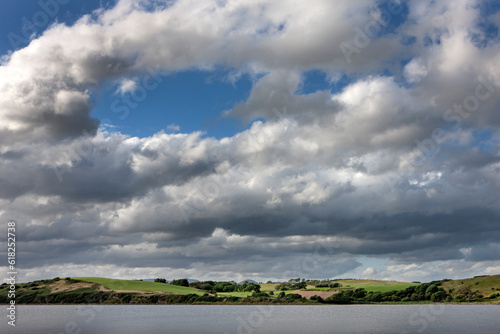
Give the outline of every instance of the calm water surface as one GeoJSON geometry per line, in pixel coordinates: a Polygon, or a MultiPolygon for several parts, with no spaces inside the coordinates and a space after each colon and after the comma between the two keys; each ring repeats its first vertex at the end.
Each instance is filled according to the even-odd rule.
{"type": "Polygon", "coordinates": [[[470,306],[454,305],[359,305],[337,306],[218,306],[169,305],[141,306],[120,305],[114,306],[86,305],[76,306],[18,306],[17,311],[16,328],[8,326],[5,315],[0,326],[0,333],[51,333],[56,334],[67,333],[82,334],[86,333],[135,334],[164,333],[246,333],[371,333],[500,333],[500,305],[474,305],[470,306]]]}

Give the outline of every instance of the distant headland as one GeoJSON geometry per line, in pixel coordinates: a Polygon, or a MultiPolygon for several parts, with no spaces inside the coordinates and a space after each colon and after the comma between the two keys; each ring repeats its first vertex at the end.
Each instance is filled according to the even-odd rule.
{"type": "Polygon", "coordinates": [[[152,281],[115,279],[91,277],[73,277],[49,279],[11,285],[7,283],[0,285],[0,304],[9,304],[13,300],[18,304],[308,304],[410,304],[433,303],[483,303],[500,304],[500,275],[494,276],[477,276],[473,278],[454,280],[446,279],[424,283],[357,279],[315,280],[297,278],[282,282],[272,282],[260,283],[250,280],[241,282],[229,281],[203,281],[183,279],[168,281],[162,277],[152,281]]]}

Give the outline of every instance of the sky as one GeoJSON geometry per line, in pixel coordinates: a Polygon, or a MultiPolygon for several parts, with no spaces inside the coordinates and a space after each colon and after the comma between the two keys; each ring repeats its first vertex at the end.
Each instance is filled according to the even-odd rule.
{"type": "MultiPolygon", "coordinates": [[[[418,281],[500,274],[500,36],[500,3],[492,0],[309,0],[153,0],[131,1],[25,0],[3,4],[0,13],[0,222],[6,232],[8,221],[16,221],[18,281],[71,276],[94,276],[130,279],[163,277],[169,279],[187,277],[202,280],[287,280],[291,278],[362,278],[418,281]]],[[[7,267],[0,268],[0,276],[7,278],[7,267]]]]}

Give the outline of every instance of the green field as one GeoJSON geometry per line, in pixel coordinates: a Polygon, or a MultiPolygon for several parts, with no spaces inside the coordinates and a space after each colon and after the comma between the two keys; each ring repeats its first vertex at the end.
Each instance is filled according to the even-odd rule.
{"type": "Polygon", "coordinates": [[[125,280],[94,277],[72,277],[73,279],[87,282],[96,283],[100,284],[109,289],[114,290],[129,290],[152,291],[159,291],[178,294],[192,294],[203,295],[205,292],[189,287],[185,287],[162,283],[158,283],[142,281],[125,280]]]}
{"type": "Polygon", "coordinates": [[[267,283],[265,284],[261,284],[261,291],[265,292],[270,291],[274,291],[276,286],[279,284],[273,283],[267,283]]]}
{"type": "Polygon", "coordinates": [[[343,286],[338,290],[343,290],[351,288],[355,289],[358,288],[363,288],[369,292],[386,292],[396,290],[403,290],[411,286],[418,286],[420,283],[409,283],[393,281],[371,280],[335,280],[343,286]]]}
{"type": "Polygon", "coordinates": [[[252,292],[217,292],[217,296],[224,297],[234,296],[237,297],[244,297],[244,298],[252,295],[252,292]]]}
{"type": "MultiPolygon", "coordinates": [[[[396,290],[403,290],[407,288],[407,287],[419,285],[418,283],[411,283],[392,281],[370,280],[336,280],[331,282],[340,283],[342,286],[339,288],[317,288],[313,285],[308,285],[307,288],[309,290],[330,291],[337,290],[347,290],[359,288],[363,288],[369,292],[386,292],[396,290]]],[[[274,290],[278,284],[261,284],[261,290],[265,292],[274,290]]]]}

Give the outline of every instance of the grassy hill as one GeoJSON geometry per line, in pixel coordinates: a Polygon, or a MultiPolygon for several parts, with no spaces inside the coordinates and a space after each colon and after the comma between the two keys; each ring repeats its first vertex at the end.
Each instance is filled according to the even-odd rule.
{"type": "MultiPolygon", "coordinates": [[[[151,283],[140,285],[125,281],[97,278],[83,278],[87,281],[68,278],[63,279],[57,278],[15,284],[15,304],[58,304],[62,305],[77,304],[217,304],[238,303],[239,299],[235,297],[217,297],[202,293],[198,290],[190,288],[184,288],[161,283],[144,282],[137,283],[151,283]],[[119,289],[115,290],[109,290],[101,284],[92,281],[97,280],[119,289]],[[130,288],[138,288],[141,290],[126,290],[130,288]],[[156,286],[162,284],[166,286],[156,286]]],[[[11,286],[5,283],[0,285],[0,304],[9,304],[12,299],[8,296],[11,286]]]]}
{"type": "Polygon", "coordinates": [[[490,296],[492,294],[496,293],[500,293],[500,274],[495,276],[478,276],[473,278],[454,280],[445,280],[442,285],[447,291],[451,289],[456,290],[460,286],[465,284],[470,286],[473,291],[476,291],[486,297],[490,296]]]}
{"type": "MultiPolygon", "coordinates": [[[[396,290],[403,290],[411,286],[418,286],[420,283],[412,283],[392,281],[370,280],[344,279],[346,280],[336,280],[331,283],[340,283],[342,286],[338,288],[317,288],[313,285],[308,285],[307,288],[309,290],[326,290],[324,291],[333,290],[354,290],[357,288],[363,288],[369,292],[386,292],[396,290]]],[[[261,284],[261,291],[274,291],[279,284],[275,283],[268,283],[266,284],[261,284]]]]}
{"type": "Polygon", "coordinates": [[[418,286],[420,283],[410,283],[394,281],[370,280],[360,280],[351,279],[347,280],[335,280],[336,283],[342,284],[342,286],[339,290],[363,288],[369,292],[386,292],[396,290],[403,290],[411,286],[418,286]]]}
{"type": "MultiPolygon", "coordinates": [[[[86,304],[90,303],[103,304],[211,304],[216,303],[245,304],[264,303],[281,304],[296,303],[300,304],[337,303],[354,303],[407,302],[413,303],[448,302],[500,303],[500,276],[480,276],[466,279],[437,281],[428,283],[409,283],[393,281],[363,280],[351,279],[328,281],[332,283],[341,283],[340,287],[327,287],[317,288],[312,284],[296,294],[294,288],[277,292],[278,283],[261,284],[261,292],[273,293],[269,295],[265,293],[255,295],[251,292],[219,292],[200,290],[193,287],[184,287],[163,283],[91,277],[59,278],[16,284],[16,303],[23,304],[86,304]],[[318,292],[317,296],[324,296],[324,301],[305,299],[314,296],[314,292],[318,292]],[[366,291],[364,296],[359,297],[359,292],[353,291],[361,287],[366,291]],[[298,294],[306,298],[301,298],[298,294]]],[[[0,304],[5,304],[9,302],[8,292],[11,287],[6,283],[0,285],[0,304]]]]}
{"type": "Polygon", "coordinates": [[[123,280],[117,279],[113,279],[94,277],[72,277],[72,279],[92,283],[98,283],[111,290],[124,291],[146,291],[163,292],[179,294],[193,294],[202,295],[205,293],[194,288],[178,286],[164,283],[159,283],[143,281],[123,280]]]}

